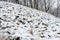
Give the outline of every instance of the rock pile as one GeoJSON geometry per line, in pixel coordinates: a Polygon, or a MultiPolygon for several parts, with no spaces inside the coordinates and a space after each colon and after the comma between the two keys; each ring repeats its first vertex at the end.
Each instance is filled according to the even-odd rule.
{"type": "Polygon", "coordinates": [[[52,39],[57,40],[59,40],[60,36],[60,19],[55,17],[54,16],[47,13],[43,12],[33,9],[20,5],[6,2],[0,1],[0,40],[2,39],[3,40],[54,40],[52,39]]]}

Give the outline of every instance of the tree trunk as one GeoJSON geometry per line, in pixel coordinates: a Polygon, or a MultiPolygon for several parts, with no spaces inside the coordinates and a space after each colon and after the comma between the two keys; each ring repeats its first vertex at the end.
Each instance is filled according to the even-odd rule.
{"type": "Polygon", "coordinates": [[[34,0],[34,8],[37,9],[38,9],[38,0],[34,0]]]}

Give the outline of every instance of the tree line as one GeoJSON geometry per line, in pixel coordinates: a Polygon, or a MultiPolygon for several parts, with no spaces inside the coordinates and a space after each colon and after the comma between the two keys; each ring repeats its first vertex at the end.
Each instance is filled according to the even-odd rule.
{"type": "Polygon", "coordinates": [[[58,0],[0,0],[1,1],[6,1],[10,2],[17,3],[21,5],[23,5],[29,7],[34,8],[41,11],[47,12],[56,16],[56,17],[60,17],[60,2],[59,4],[60,1],[58,0]]]}

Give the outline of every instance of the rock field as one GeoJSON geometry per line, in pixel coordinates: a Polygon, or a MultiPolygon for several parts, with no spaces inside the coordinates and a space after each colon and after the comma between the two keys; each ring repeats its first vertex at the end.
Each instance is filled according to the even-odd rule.
{"type": "Polygon", "coordinates": [[[18,4],[15,4],[6,2],[0,1],[0,40],[60,40],[60,19],[52,15],[45,12],[40,11],[26,7],[18,4]]]}

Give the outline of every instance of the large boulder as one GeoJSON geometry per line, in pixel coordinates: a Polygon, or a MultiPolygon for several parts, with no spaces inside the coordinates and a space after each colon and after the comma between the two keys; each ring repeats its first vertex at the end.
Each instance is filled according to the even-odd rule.
{"type": "Polygon", "coordinates": [[[40,11],[26,7],[18,4],[15,4],[6,2],[0,1],[0,40],[60,40],[60,19],[52,15],[45,12],[40,11]]]}

